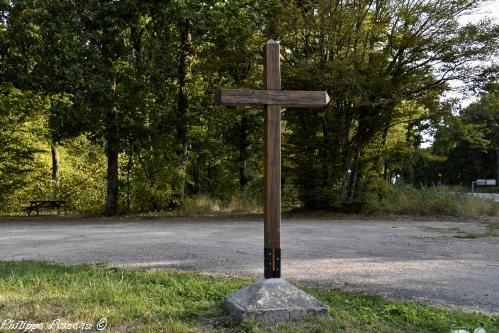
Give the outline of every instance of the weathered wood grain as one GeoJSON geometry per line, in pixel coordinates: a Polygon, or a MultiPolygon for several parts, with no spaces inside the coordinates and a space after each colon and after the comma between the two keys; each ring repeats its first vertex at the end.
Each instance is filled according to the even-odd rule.
{"type": "Polygon", "coordinates": [[[264,49],[264,89],[273,90],[281,90],[281,84],[280,61],[280,49],[279,42],[271,39],[265,44],[264,49]]]}
{"type": "Polygon", "coordinates": [[[265,134],[264,139],[264,215],[264,248],[280,249],[280,231],[281,209],[281,146],[280,123],[280,106],[276,105],[267,105],[265,109],[264,124],[265,122],[264,130],[265,134]]]}
{"type": "MultiPolygon", "coordinates": [[[[281,149],[280,126],[280,105],[265,105],[264,130],[264,226],[264,247],[271,249],[280,249],[280,231],[281,209],[281,149]]],[[[269,89],[275,91],[281,88],[280,72],[279,45],[276,41],[271,40],[266,43],[264,50],[264,76],[265,89],[269,89]]]]}
{"type": "Polygon", "coordinates": [[[288,107],[315,108],[324,106],[328,104],[330,99],[326,91],[294,91],[272,90],[240,89],[222,89],[217,97],[219,103],[229,106],[252,105],[280,105],[288,107]]]}

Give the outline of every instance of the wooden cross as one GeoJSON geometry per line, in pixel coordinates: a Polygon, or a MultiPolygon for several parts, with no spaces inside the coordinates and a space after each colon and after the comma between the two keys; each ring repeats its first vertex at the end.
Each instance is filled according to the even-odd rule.
{"type": "Polygon", "coordinates": [[[281,159],[280,106],[312,108],[326,106],[330,100],[326,91],[285,91],[281,90],[279,41],[269,40],[264,47],[264,90],[222,89],[218,97],[219,103],[229,106],[248,105],[265,105],[264,126],[264,274],[265,278],[279,278],[281,274],[280,225],[281,215],[281,159]]]}

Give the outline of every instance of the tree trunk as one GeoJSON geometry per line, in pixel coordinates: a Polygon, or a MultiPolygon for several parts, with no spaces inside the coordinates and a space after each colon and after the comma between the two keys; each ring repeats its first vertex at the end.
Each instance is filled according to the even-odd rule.
{"type": "Polygon", "coordinates": [[[409,122],[408,127],[406,133],[406,142],[411,148],[410,152],[409,152],[405,158],[404,162],[403,171],[403,176],[404,184],[414,184],[414,167],[413,163],[414,159],[414,155],[412,149],[414,145],[414,141],[412,137],[412,131],[414,127],[414,123],[413,122],[409,122]]]}
{"type": "Polygon", "coordinates": [[[131,184],[130,177],[133,165],[133,146],[131,140],[129,140],[130,149],[129,150],[127,167],[126,174],[126,193],[127,207],[127,211],[130,212],[131,210],[131,184]]]}
{"type": "Polygon", "coordinates": [[[354,148],[354,143],[349,139],[350,131],[350,127],[351,129],[353,120],[352,113],[345,104],[346,102],[339,103],[335,106],[341,111],[343,116],[339,118],[339,122],[335,124],[337,130],[331,132],[336,134],[336,138],[339,149],[339,157],[342,161],[341,178],[340,201],[342,202],[346,200],[348,195],[348,188],[350,180],[354,148]]]}
{"type": "Polygon", "coordinates": [[[198,194],[201,194],[202,190],[202,184],[201,167],[201,158],[198,157],[197,166],[197,175],[198,187],[197,185],[198,194]]]}
{"type": "Polygon", "coordinates": [[[180,153],[181,162],[180,166],[181,172],[181,179],[179,193],[180,201],[180,205],[183,206],[185,198],[186,179],[187,177],[187,169],[188,155],[187,144],[183,145],[182,150],[180,153]]]}
{"type": "Polygon", "coordinates": [[[412,154],[411,154],[404,160],[403,175],[403,184],[414,184],[414,168],[412,162],[412,154]]]}
{"type": "Polygon", "coordinates": [[[359,174],[360,170],[360,159],[362,155],[362,150],[358,147],[357,150],[355,154],[355,160],[351,174],[349,187],[348,198],[350,201],[353,200],[357,191],[359,174]]]}
{"type": "MultiPolygon", "coordinates": [[[[106,151],[107,159],[107,192],[105,212],[104,212],[106,216],[110,216],[115,215],[118,211],[118,187],[119,165],[118,161],[119,149],[118,114],[118,107],[114,104],[108,112],[107,119],[106,139],[107,147],[106,151]]],[[[111,88],[114,94],[117,87],[114,81],[111,88]]]]}
{"type": "Polygon", "coordinates": [[[383,179],[386,180],[388,179],[388,171],[389,167],[388,162],[385,157],[384,158],[382,152],[385,151],[386,143],[389,130],[389,125],[386,125],[383,131],[382,139],[382,143],[380,148],[378,152],[378,162],[382,161],[383,163],[383,179]]]}
{"type": "Polygon", "coordinates": [[[347,199],[349,191],[350,178],[351,174],[351,159],[348,153],[345,157],[344,165],[342,174],[341,193],[341,201],[345,201],[347,199]]]}
{"type": "Polygon", "coordinates": [[[327,113],[325,112],[322,117],[323,141],[323,147],[322,145],[323,152],[322,165],[324,185],[329,187],[332,183],[332,175],[330,163],[331,160],[330,155],[330,151],[331,147],[330,142],[330,131],[329,122],[327,118],[327,113]]]}
{"type": "Polygon", "coordinates": [[[496,177],[496,182],[499,182],[499,144],[496,144],[495,151],[496,149],[496,175],[497,179],[496,177]]]}
{"type": "Polygon", "coordinates": [[[248,138],[248,118],[246,115],[242,115],[239,131],[239,158],[240,188],[241,192],[244,192],[250,180],[248,165],[249,154],[248,149],[249,145],[248,138]]]}
{"type": "Polygon", "coordinates": [[[54,142],[51,147],[52,167],[52,179],[56,185],[56,189],[60,188],[59,187],[60,175],[60,164],[59,153],[57,149],[57,146],[54,142]]]}
{"type": "Polygon", "coordinates": [[[180,204],[183,205],[185,196],[186,179],[188,156],[187,123],[187,117],[189,112],[188,87],[188,83],[190,79],[192,46],[190,32],[190,22],[186,19],[181,19],[180,28],[180,39],[181,51],[178,69],[178,81],[179,87],[177,99],[177,124],[176,128],[177,132],[177,139],[179,143],[179,147],[177,153],[180,159],[181,175],[179,192],[180,204]]]}
{"type": "Polygon", "coordinates": [[[106,216],[110,216],[115,215],[118,211],[118,150],[116,146],[112,143],[108,141],[107,156],[107,193],[105,213],[106,216]]]}

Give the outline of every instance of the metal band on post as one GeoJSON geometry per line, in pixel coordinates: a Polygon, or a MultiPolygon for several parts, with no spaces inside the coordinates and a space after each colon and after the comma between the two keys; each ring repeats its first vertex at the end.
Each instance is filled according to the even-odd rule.
{"type": "Polygon", "coordinates": [[[273,278],[281,278],[281,249],[277,249],[265,248],[264,251],[264,276],[266,279],[273,278]]]}

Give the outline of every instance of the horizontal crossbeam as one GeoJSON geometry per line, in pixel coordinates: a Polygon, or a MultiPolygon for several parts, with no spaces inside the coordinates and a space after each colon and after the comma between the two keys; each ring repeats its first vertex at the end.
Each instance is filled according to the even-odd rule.
{"type": "Polygon", "coordinates": [[[326,91],[297,91],[275,90],[257,90],[249,89],[245,90],[241,89],[222,89],[217,97],[219,102],[224,105],[230,106],[253,105],[280,105],[290,107],[313,108],[322,107],[328,104],[330,99],[326,91]]]}

